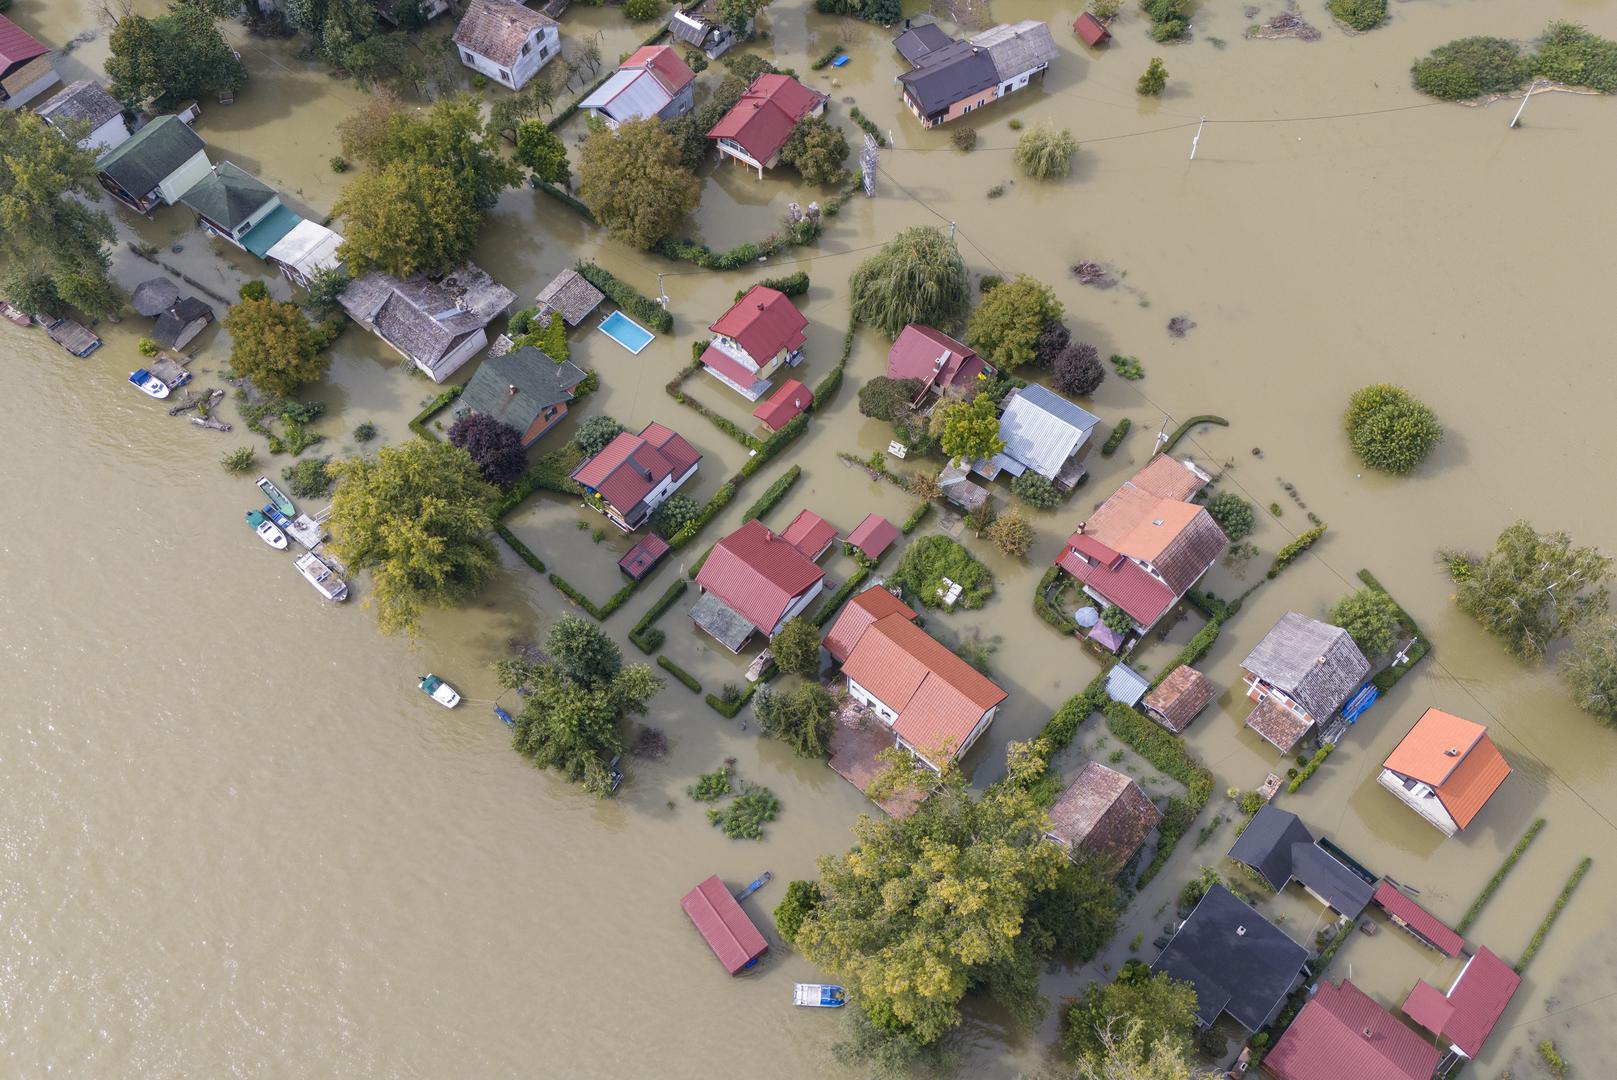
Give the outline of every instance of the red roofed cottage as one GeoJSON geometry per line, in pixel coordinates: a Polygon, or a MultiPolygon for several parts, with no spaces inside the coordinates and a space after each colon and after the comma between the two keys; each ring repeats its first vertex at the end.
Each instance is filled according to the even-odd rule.
{"type": "Polygon", "coordinates": [[[823,589],[824,573],[792,544],[754,519],[716,543],[695,579],[702,594],[689,613],[696,625],[733,652],[739,652],[753,633],[773,637],[787,620],[803,611],[823,589]]]}
{"type": "Polygon", "coordinates": [[[1340,1080],[1350,1077],[1360,1080],[1430,1080],[1441,1056],[1436,1048],[1344,978],[1339,987],[1322,980],[1316,992],[1261,1063],[1265,1072],[1279,1080],[1340,1080]]]}
{"type": "Polygon", "coordinates": [[[589,500],[623,531],[630,532],[646,523],[653,511],[696,474],[702,456],[684,438],[661,424],[651,423],[638,435],[622,432],[597,454],[578,467],[571,476],[593,497],[589,500]]]}
{"type": "Polygon", "coordinates": [[[715,141],[721,156],[727,156],[756,168],[760,180],[764,171],[778,163],[780,153],[798,123],[805,118],[823,114],[827,97],[810,89],[789,76],[778,74],[761,74],[753,81],[741,98],[706,135],[715,141]]]}
{"type": "Polygon", "coordinates": [[[901,332],[889,352],[887,376],[894,379],[920,379],[925,383],[917,398],[931,391],[975,385],[979,376],[994,370],[967,346],[938,330],[919,324],[908,324],[901,332]]]}
{"type": "Polygon", "coordinates": [[[0,14],[0,108],[14,110],[38,96],[59,80],[50,50],[5,16],[0,14]]]}
{"type": "Polygon", "coordinates": [[[782,292],[762,285],[755,285],[709,328],[717,335],[699,357],[707,372],[751,401],[755,401],[770,387],[769,377],[783,365],[795,366],[801,362],[807,320],[782,292]]]}

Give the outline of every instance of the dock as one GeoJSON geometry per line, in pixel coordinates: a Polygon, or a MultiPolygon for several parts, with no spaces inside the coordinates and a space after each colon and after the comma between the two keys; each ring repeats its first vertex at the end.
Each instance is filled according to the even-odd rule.
{"type": "Polygon", "coordinates": [[[301,512],[284,531],[297,543],[311,551],[320,546],[328,536],[322,523],[301,512]]]}
{"type": "Polygon", "coordinates": [[[185,366],[191,358],[165,350],[161,351],[147,362],[147,370],[160,379],[172,390],[189,382],[192,378],[192,374],[185,366]]]}
{"type": "Polygon", "coordinates": [[[71,319],[57,319],[46,327],[48,336],[72,355],[83,358],[89,355],[102,345],[102,340],[89,329],[71,319]]]}

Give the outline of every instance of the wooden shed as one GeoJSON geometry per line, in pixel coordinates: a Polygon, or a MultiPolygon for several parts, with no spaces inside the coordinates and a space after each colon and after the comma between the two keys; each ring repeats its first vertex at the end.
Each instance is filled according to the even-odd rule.
{"type": "Polygon", "coordinates": [[[1091,13],[1086,11],[1079,16],[1073,24],[1073,31],[1087,45],[1094,47],[1108,42],[1111,37],[1109,30],[1091,13]]]}

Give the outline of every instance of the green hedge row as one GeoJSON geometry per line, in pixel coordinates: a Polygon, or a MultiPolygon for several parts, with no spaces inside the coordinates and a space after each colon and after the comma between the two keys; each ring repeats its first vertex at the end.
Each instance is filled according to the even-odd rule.
{"type": "Polygon", "coordinates": [[[629,599],[638,588],[641,582],[631,581],[616,592],[603,604],[597,605],[570,583],[552,571],[547,576],[552,585],[599,622],[608,618],[629,599]]]}
{"type": "Polygon", "coordinates": [[[821,629],[832,619],[847,599],[865,580],[871,571],[861,564],[844,583],[818,610],[812,620],[814,626],[821,629]]]}
{"type": "Polygon", "coordinates": [[[438,395],[418,414],[408,424],[411,431],[423,437],[434,437],[426,426],[427,421],[440,411],[446,408],[461,396],[464,386],[452,386],[438,395]]]}
{"type": "Polygon", "coordinates": [[[584,458],[574,443],[541,456],[519,480],[515,486],[500,499],[495,508],[496,517],[505,517],[530,495],[541,489],[564,495],[582,495],[582,488],[571,479],[571,473],[584,458]]]}
{"type": "Polygon", "coordinates": [[[759,686],[769,681],[777,674],[778,668],[771,660],[766,665],[757,681],[749,684],[740,692],[740,696],[733,702],[727,703],[717,695],[709,693],[705,698],[707,704],[726,718],[734,718],[751,699],[759,686]]]}
{"type": "MultiPolygon", "coordinates": [[[[777,290],[787,297],[796,297],[807,293],[810,287],[810,278],[806,271],[799,271],[783,277],[767,278],[760,280],[757,285],[777,290]]],[[[737,290],[734,300],[739,301],[747,290],[737,290]]]]}
{"type": "Polygon", "coordinates": [[[520,540],[501,522],[496,522],[494,528],[495,533],[507,544],[518,557],[536,571],[542,574],[546,573],[547,568],[545,563],[526,545],[520,540]]]}
{"type": "Polygon", "coordinates": [[[1222,417],[1209,414],[1205,414],[1191,417],[1179,426],[1170,436],[1160,449],[1160,453],[1170,453],[1177,444],[1194,426],[1205,423],[1220,426],[1229,426],[1229,421],[1222,417]]]}
{"type": "Polygon", "coordinates": [[[1544,818],[1538,818],[1527,830],[1459,922],[1454,926],[1457,932],[1464,934],[1476,920],[1483,908],[1500,886],[1544,826],[1546,822],[1544,818]]]}
{"type": "Polygon", "coordinates": [[[793,465],[764,492],[748,509],[741,518],[743,523],[759,518],[773,508],[786,494],[789,489],[801,476],[801,466],[793,465]]]}
{"type": "Polygon", "coordinates": [[[665,655],[658,655],[656,664],[671,674],[691,691],[698,694],[702,692],[702,685],[696,678],[665,655]]]}
{"type": "Polygon", "coordinates": [[[820,379],[814,388],[814,409],[824,409],[840,387],[846,366],[850,359],[856,332],[856,322],[850,317],[839,359],[836,365],[820,379]]]}
{"type": "Polygon", "coordinates": [[[749,477],[760,469],[804,431],[808,423],[808,414],[800,414],[770,436],[757,448],[756,453],[745,462],[740,471],[741,477],[749,477]]]}
{"type": "Polygon", "coordinates": [[[1117,422],[1101,449],[1102,456],[1109,457],[1113,455],[1131,430],[1132,422],[1129,418],[1125,417],[1117,422]]]}
{"type": "Polygon", "coordinates": [[[678,577],[635,625],[628,634],[630,641],[645,654],[649,655],[657,651],[665,640],[665,635],[660,629],[656,629],[654,624],[683,594],[687,588],[687,581],[678,577]]]}
{"type": "Polygon", "coordinates": [[[1292,562],[1312,547],[1326,532],[1327,526],[1322,524],[1304,532],[1280,549],[1266,575],[1270,579],[1274,578],[1292,562]]]}
{"type": "Polygon", "coordinates": [[[591,223],[596,222],[588,206],[565,190],[549,182],[542,180],[537,177],[531,177],[530,182],[533,187],[542,191],[550,197],[574,210],[591,223]]]}
{"type": "Polygon", "coordinates": [[[653,299],[636,290],[593,262],[582,260],[575,265],[576,271],[631,316],[644,322],[653,329],[666,333],[673,329],[673,319],[670,313],[653,299]]]}
{"type": "Polygon", "coordinates": [[[901,525],[901,533],[908,536],[931,511],[932,505],[930,501],[922,500],[906,518],[901,525]]]}
{"type": "Polygon", "coordinates": [[[1514,970],[1520,974],[1537,952],[1547,934],[1570,899],[1573,893],[1592,864],[1592,859],[1586,856],[1577,866],[1571,875],[1552,906],[1535,932],[1527,948],[1514,966],[1514,970]]]}
{"type": "Polygon", "coordinates": [[[794,225],[788,226],[786,232],[773,234],[762,242],[745,242],[725,251],[715,252],[704,244],[670,238],[665,238],[652,246],[651,251],[670,259],[687,262],[708,270],[733,271],[766,259],[782,251],[810,244],[817,240],[821,230],[818,224],[805,219],[794,225]]]}
{"type": "Polygon", "coordinates": [[[1301,769],[1295,777],[1291,778],[1287,785],[1288,793],[1296,793],[1307,779],[1312,776],[1328,757],[1334,749],[1334,745],[1327,743],[1320,747],[1301,769]]]}
{"type": "Polygon", "coordinates": [[[1033,608],[1038,617],[1048,625],[1064,635],[1075,631],[1071,621],[1047,599],[1046,595],[1064,573],[1059,566],[1053,565],[1045,571],[1036,587],[1033,600],[1033,608]]]}
{"type": "Polygon", "coordinates": [[[734,498],[737,488],[736,480],[726,480],[703,507],[696,519],[681,527],[669,540],[670,547],[674,550],[680,550],[685,546],[734,498]]]}
{"type": "Polygon", "coordinates": [[[1195,634],[1175,658],[1170,661],[1155,678],[1152,683],[1153,688],[1159,684],[1170,674],[1180,666],[1193,666],[1207,654],[1215,643],[1221,631],[1222,621],[1216,618],[1211,620],[1195,634]]]}
{"type": "Polygon", "coordinates": [[[887,142],[880,129],[877,125],[861,112],[857,105],[852,105],[849,111],[850,117],[859,125],[861,129],[874,138],[878,146],[883,148],[887,147],[887,142]]]}
{"type": "Polygon", "coordinates": [[[1205,806],[1213,791],[1214,775],[1189,754],[1182,739],[1169,733],[1135,710],[1116,702],[1108,701],[1104,709],[1109,729],[1122,741],[1144,757],[1159,771],[1182,782],[1186,788],[1186,796],[1170,798],[1168,810],[1159,826],[1158,846],[1152,861],[1140,875],[1138,886],[1142,888],[1164,867],[1178,842],[1205,806]]]}

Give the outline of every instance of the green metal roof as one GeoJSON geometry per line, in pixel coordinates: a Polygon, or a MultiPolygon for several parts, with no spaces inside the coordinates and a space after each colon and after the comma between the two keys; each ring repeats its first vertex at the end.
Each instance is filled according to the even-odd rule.
{"type": "Polygon", "coordinates": [[[254,256],[264,260],[268,251],[304,220],[283,204],[278,206],[240,239],[241,244],[254,256]]]}
{"type": "Polygon", "coordinates": [[[178,116],[168,115],[154,120],[121,144],[98,158],[97,168],[130,194],[141,197],[158,187],[160,183],[205,148],[203,141],[178,116]]]}
{"type": "Polygon", "coordinates": [[[207,219],[233,232],[278,195],[275,190],[226,160],[214,167],[213,171],[181,195],[180,201],[207,219]]]}

